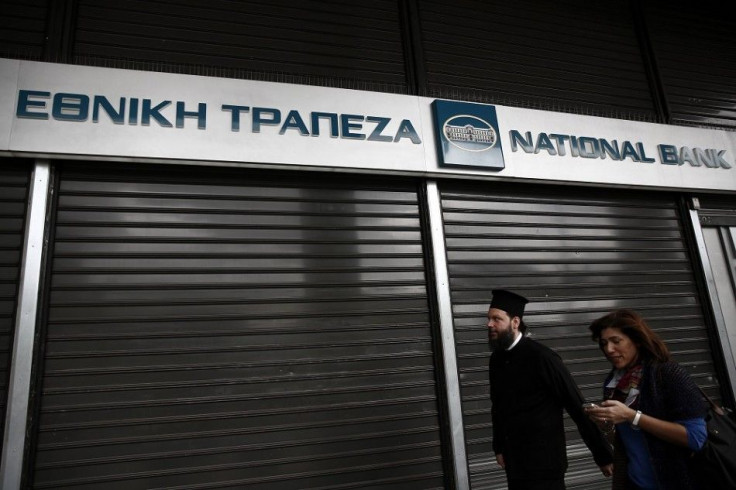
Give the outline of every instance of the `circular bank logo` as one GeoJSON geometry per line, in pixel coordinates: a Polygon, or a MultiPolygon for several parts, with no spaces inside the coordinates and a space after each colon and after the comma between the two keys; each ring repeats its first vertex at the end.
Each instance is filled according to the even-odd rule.
{"type": "Polygon", "coordinates": [[[496,145],[497,140],[497,136],[496,132],[490,123],[478,117],[470,115],[456,115],[446,120],[443,126],[443,133],[446,139],[453,145],[465,151],[478,152],[486,151],[496,145]]]}

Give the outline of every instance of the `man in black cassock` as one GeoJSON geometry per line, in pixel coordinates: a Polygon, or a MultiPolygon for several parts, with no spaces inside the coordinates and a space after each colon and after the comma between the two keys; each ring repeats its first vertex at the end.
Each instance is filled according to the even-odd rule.
{"type": "Polygon", "coordinates": [[[489,364],[490,393],[492,402],[493,448],[498,464],[505,469],[510,490],[553,490],[565,488],[564,477],[567,466],[566,444],[562,413],[563,407],[575,422],[596,463],[605,476],[611,476],[613,467],[611,452],[600,431],[583,412],[584,399],[559,355],[547,347],[523,335],[526,329],[522,319],[527,298],[506,290],[494,290],[488,314],[488,334],[492,352],[489,364]]]}

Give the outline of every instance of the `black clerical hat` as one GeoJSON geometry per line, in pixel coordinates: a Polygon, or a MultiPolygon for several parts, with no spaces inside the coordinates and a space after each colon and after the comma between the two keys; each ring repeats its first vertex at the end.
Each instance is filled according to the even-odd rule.
{"type": "Polygon", "coordinates": [[[501,289],[492,290],[493,297],[489,308],[496,308],[504,311],[511,317],[517,316],[521,318],[523,316],[525,305],[529,302],[525,297],[509,291],[501,289]]]}

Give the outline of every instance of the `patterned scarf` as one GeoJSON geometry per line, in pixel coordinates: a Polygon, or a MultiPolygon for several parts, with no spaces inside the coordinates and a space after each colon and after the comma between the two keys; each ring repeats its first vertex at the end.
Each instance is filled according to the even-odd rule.
{"type": "Polygon", "coordinates": [[[638,363],[627,370],[616,370],[604,388],[604,399],[610,399],[617,400],[634,409],[637,409],[639,404],[639,390],[643,369],[642,363],[638,363]]]}

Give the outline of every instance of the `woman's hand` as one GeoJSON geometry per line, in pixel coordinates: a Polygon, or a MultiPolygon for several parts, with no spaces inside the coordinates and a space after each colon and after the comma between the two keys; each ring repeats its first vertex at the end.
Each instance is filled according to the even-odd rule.
{"type": "Polygon", "coordinates": [[[637,412],[619,401],[611,400],[605,400],[599,405],[585,410],[589,417],[596,423],[606,425],[611,423],[616,424],[633,421],[637,412]]]}
{"type": "MultiPolygon", "coordinates": [[[[655,418],[646,414],[642,414],[638,423],[640,429],[658,438],[670,443],[683,447],[688,447],[688,441],[687,432],[684,426],[677,423],[655,418]]],[[[616,424],[627,422],[631,423],[636,415],[636,411],[622,403],[614,400],[602,401],[599,406],[592,407],[584,409],[586,413],[595,423],[606,425],[611,423],[616,424]]]]}

